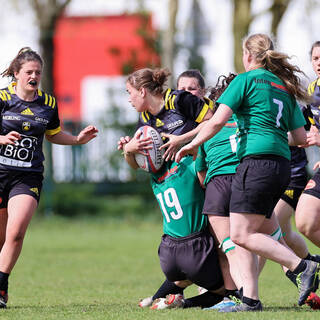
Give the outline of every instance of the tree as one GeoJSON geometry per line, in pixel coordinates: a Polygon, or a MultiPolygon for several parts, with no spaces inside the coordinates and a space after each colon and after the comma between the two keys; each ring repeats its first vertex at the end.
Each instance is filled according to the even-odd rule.
{"type": "MultiPolygon", "coordinates": [[[[162,48],[162,65],[165,67],[169,68],[169,70],[173,71],[173,64],[175,53],[175,44],[176,24],[176,20],[178,8],[178,0],[169,0],[168,3],[168,18],[169,16],[168,26],[167,30],[164,32],[162,48]]],[[[168,85],[171,87],[172,83],[168,85]]]]}
{"type": "Polygon", "coordinates": [[[251,9],[252,0],[233,0],[233,31],[234,37],[233,41],[234,45],[234,64],[236,72],[243,72],[242,57],[242,39],[248,34],[251,24],[255,18],[263,14],[267,13],[271,13],[272,19],[270,30],[271,34],[277,36],[279,26],[284,15],[291,1],[292,0],[273,0],[271,6],[267,10],[260,12],[256,15],[252,14],[251,9]]]}
{"type": "Polygon", "coordinates": [[[72,0],[28,0],[35,13],[37,25],[38,25],[40,34],[39,41],[41,52],[42,57],[45,63],[43,72],[42,81],[42,86],[43,90],[51,93],[54,91],[53,78],[53,62],[54,48],[53,39],[56,23],[59,18],[62,14],[64,10],[71,1],[72,0]]]}

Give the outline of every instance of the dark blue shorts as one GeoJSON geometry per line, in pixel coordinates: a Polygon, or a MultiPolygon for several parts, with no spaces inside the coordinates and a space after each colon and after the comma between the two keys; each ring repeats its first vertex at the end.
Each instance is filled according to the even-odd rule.
{"type": "Polygon", "coordinates": [[[270,219],[274,208],[281,196],[285,191],[290,181],[290,161],[280,156],[268,155],[262,155],[255,157],[245,157],[238,166],[232,184],[232,191],[230,203],[230,211],[236,213],[249,213],[263,215],[270,219]]]}
{"type": "Polygon", "coordinates": [[[161,267],[167,279],[172,282],[180,280],[189,280],[197,285],[209,290],[216,290],[223,286],[223,280],[219,264],[217,251],[213,237],[208,230],[192,234],[186,237],[174,238],[168,235],[163,235],[158,251],[161,267]]]}
{"type": "Polygon", "coordinates": [[[32,196],[39,202],[42,185],[43,177],[42,173],[29,172],[21,171],[8,171],[0,170],[0,208],[7,208],[8,202],[10,198],[16,195],[22,194],[26,194],[32,196]]]}
{"type": "Polygon", "coordinates": [[[320,170],[318,170],[315,174],[308,182],[303,192],[303,193],[311,195],[319,199],[320,199],[320,170]]]}
{"type": "Polygon", "coordinates": [[[228,175],[221,175],[213,177],[206,186],[205,199],[203,210],[203,214],[220,216],[229,217],[230,213],[230,209],[231,187],[234,174],[228,175]]]}

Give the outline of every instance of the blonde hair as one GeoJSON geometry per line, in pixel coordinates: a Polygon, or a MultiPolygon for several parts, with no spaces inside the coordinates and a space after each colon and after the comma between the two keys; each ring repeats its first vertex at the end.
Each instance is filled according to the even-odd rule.
{"type": "Polygon", "coordinates": [[[309,101],[310,99],[306,89],[302,84],[300,79],[297,74],[301,74],[305,76],[304,72],[299,69],[298,67],[291,64],[287,61],[291,58],[288,55],[274,50],[274,45],[271,39],[268,35],[262,34],[255,34],[248,37],[243,41],[243,45],[245,49],[247,49],[254,59],[257,64],[268,70],[280,78],[283,82],[289,93],[298,100],[309,101]]]}
{"type": "Polygon", "coordinates": [[[166,69],[155,69],[145,68],[136,71],[129,75],[127,81],[133,87],[138,90],[142,87],[148,89],[152,95],[160,95],[164,93],[165,89],[165,85],[167,81],[170,74],[171,74],[169,70],[165,68],[166,69]]]}

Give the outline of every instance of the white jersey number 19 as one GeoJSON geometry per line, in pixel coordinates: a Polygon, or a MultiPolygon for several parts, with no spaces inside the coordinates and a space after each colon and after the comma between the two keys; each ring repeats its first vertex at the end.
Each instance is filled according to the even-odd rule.
{"type": "Polygon", "coordinates": [[[183,212],[176,192],[174,188],[168,188],[167,190],[162,193],[157,194],[156,196],[159,201],[163,213],[168,223],[171,222],[170,217],[175,220],[179,219],[183,216],[183,212]],[[172,211],[168,214],[166,207],[169,208],[175,208],[175,211],[172,211]]]}

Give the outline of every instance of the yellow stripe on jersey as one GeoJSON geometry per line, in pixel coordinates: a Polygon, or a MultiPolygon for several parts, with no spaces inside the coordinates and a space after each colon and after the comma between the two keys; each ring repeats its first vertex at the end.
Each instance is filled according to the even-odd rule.
{"type": "Polygon", "coordinates": [[[165,96],[165,104],[167,102],[171,92],[171,89],[167,89],[165,96]]]}
{"type": "Polygon", "coordinates": [[[55,97],[51,97],[53,98],[52,108],[53,110],[56,104],[56,100],[55,97]]]}
{"type": "Polygon", "coordinates": [[[11,100],[11,96],[5,89],[4,91],[6,95],[8,100],[11,100]]]}
{"type": "Polygon", "coordinates": [[[311,125],[315,125],[315,122],[313,118],[309,117],[308,118],[309,122],[310,120],[311,125]]]}
{"type": "Polygon", "coordinates": [[[171,110],[175,109],[174,102],[174,101],[176,97],[176,95],[174,95],[169,98],[170,104],[170,109],[173,109],[171,110]]]}
{"type": "Polygon", "coordinates": [[[141,112],[141,116],[144,122],[148,122],[149,119],[150,121],[150,117],[148,113],[149,112],[143,111],[145,112],[141,112]]]}
{"type": "Polygon", "coordinates": [[[312,96],[315,90],[315,87],[317,83],[319,86],[319,83],[318,83],[320,79],[319,79],[317,80],[316,80],[310,83],[308,87],[308,93],[311,97],[312,96]]]}
{"type": "Polygon", "coordinates": [[[169,102],[170,97],[171,89],[167,89],[165,96],[165,109],[168,110],[170,109],[170,100],[169,102]]]}
{"type": "Polygon", "coordinates": [[[6,97],[2,90],[0,90],[0,97],[2,101],[6,101],[6,97]]]}
{"type": "Polygon", "coordinates": [[[42,97],[41,96],[43,95],[41,90],[39,88],[38,91],[38,96],[42,97]]]}
{"type": "Polygon", "coordinates": [[[205,103],[200,113],[195,121],[199,123],[202,122],[203,119],[207,112],[209,108],[209,105],[206,103],[205,103]]]}
{"type": "Polygon", "coordinates": [[[49,130],[46,130],[45,134],[48,135],[52,136],[53,135],[54,135],[60,132],[61,131],[61,127],[59,126],[58,128],[49,130]]]}
{"type": "Polygon", "coordinates": [[[49,104],[48,103],[48,95],[49,94],[45,93],[45,105],[49,104]]]}
{"type": "Polygon", "coordinates": [[[208,104],[210,110],[211,109],[213,112],[214,108],[214,103],[211,99],[204,97],[204,101],[208,104]]]}

